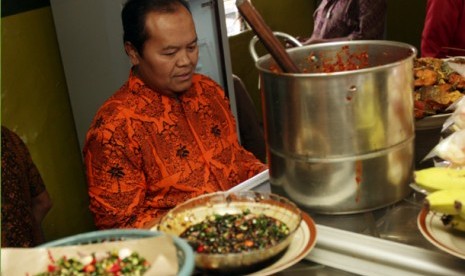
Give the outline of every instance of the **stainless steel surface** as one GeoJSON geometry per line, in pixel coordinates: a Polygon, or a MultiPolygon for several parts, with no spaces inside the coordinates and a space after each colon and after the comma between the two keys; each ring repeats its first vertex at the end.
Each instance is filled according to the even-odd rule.
{"type": "Polygon", "coordinates": [[[410,183],[410,187],[416,192],[426,195],[428,194],[428,191],[423,188],[415,183],[410,183]]]}
{"type": "Polygon", "coordinates": [[[239,184],[228,190],[229,192],[233,192],[249,190],[253,190],[259,192],[271,192],[271,186],[269,182],[269,173],[268,169],[264,171],[239,184]]]}
{"type": "Polygon", "coordinates": [[[440,130],[442,128],[443,124],[451,115],[451,113],[446,113],[448,114],[440,114],[429,116],[426,117],[415,121],[415,129],[418,130],[423,130],[438,129],[440,130]]]}
{"type": "MultiPolygon", "coordinates": [[[[286,40],[296,46],[300,47],[303,46],[301,42],[296,38],[286,33],[280,32],[276,32],[276,30],[273,34],[278,37],[282,37],[286,39],[288,39],[286,40]]],[[[255,46],[256,44],[259,40],[258,36],[255,35],[251,40],[249,43],[249,51],[251,55],[253,60],[256,62],[259,58],[259,57],[255,49],[255,46]]]]}
{"type": "MultiPolygon", "coordinates": [[[[317,225],[317,242],[314,249],[307,256],[304,260],[276,274],[281,276],[318,275],[344,276],[349,275],[465,275],[465,261],[443,252],[434,246],[421,235],[416,222],[422,206],[425,195],[414,192],[395,204],[369,212],[341,215],[328,215],[312,213],[304,208],[301,209],[309,213],[317,225]]],[[[269,179],[262,175],[241,186],[239,190],[251,187],[255,190],[267,184],[269,179]]],[[[286,195],[281,187],[272,186],[272,192],[277,194],[286,195]]]]}
{"type": "Polygon", "coordinates": [[[463,261],[450,255],[421,248],[363,235],[319,225],[317,229],[320,234],[318,244],[318,246],[305,258],[314,262],[340,269],[359,275],[365,275],[369,276],[374,275],[384,275],[388,276],[395,275],[416,275],[420,276],[427,275],[464,275],[465,271],[465,267],[463,261]]]}
{"type": "MultiPolygon", "coordinates": [[[[308,262],[302,261],[297,268],[292,267],[281,272],[281,276],[295,275],[293,269],[298,269],[304,275],[419,275],[465,275],[465,261],[444,252],[435,247],[422,236],[417,225],[417,218],[422,206],[424,195],[413,193],[397,203],[374,211],[344,215],[327,215],[310,213],[317,225],[318,236],[316,246],[305,258],[308,262]]],[[[272,191],[278,194],[283,194],[282,190],[275,187],[272,191]]]]}
{"type": "MultiPolygon", "coordinates": [[[[320,213],[350,213],[366,211],[386,206],[400,200],[410,192],[409,184],[412,176],[414,151],[413,146],[414,139],[413,102],[412,96],[413,86],[413,58],[417,51],[407,44],[384,41],[354,41],[311,45],[290,49],[289,54],[296,64],[302,64],[308,74],[278,74],[272,71],[273,61],[269,55],[259,58],[256,65],[260,72],[265,130],[269,154],[270,180],[272,184],[283,187],[288,196],[298,203],[320,213]],[[345,59],[343,46],[348,46],[348,53],[359,55],[365,51],[368,55],[368,65],[358,70],[329,73],[322,73],[311,70],[320,70],[323,64],[334,64],[337,55],[345,59]],[[311,54],[317,59],[310,59],[311,54]]],[[[357,59],[352,56],[351,62],[357,59]]]]}
{"type": "Polygon", "coordinates": [[[357,275],[340,269],[329,266],[321,264],[305,259],[304,259],[292,267],[273,275],[278,276],[342,276],[357,275]]]}

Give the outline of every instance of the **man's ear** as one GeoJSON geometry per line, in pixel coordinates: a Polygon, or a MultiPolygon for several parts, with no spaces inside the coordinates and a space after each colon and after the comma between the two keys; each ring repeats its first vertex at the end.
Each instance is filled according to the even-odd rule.
{"type": "Polygon", "coordinates": [[[133,66],[138,65],[140,57],[136,49],[132,44],[132,43],[127,41],[124,43],[124,47],[127,54],[128,55],[133,66]]]}

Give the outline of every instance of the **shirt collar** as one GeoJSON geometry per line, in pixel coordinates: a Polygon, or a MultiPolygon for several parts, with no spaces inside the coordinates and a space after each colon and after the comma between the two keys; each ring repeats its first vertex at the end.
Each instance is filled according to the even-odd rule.
{"type": "Polygon", "coordinates": [[[129,80],[129,87],[130,91],[137,91],[141,88],[139,87],[145,86],[145,84],[134,72],[134,67],[132,67],[130,71],[129,80]]]}

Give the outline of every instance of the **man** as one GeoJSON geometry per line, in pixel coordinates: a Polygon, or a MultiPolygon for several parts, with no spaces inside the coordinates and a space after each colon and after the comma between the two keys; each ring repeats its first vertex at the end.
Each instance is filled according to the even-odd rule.
{"type": "Polygon", "coordinates": [[[52,206],[52,202],[44,184],[40,174],[32,160],[28,149],[18,135],[2,125],[1,131],[2,163],[1,181],[2,185],[1,192],[2,197],[1,201],[2,207],[1,230],[2,234],[1,247],[35,247],[45,241],[42,230],[41,224],[44,218],[52,206]]]}
{"type": "Polygon", "coordinates": [[[334,0],[322,0],[318,7],[314,13],[314,29],[311,37],[303,44],[309,44],[325,42],[351,40],[383,39],[385,35],[385,26],[387,5],[386,0],[346,0],[342,1],[334,0]]]}
{"type": "Polygon", "coordinates": [[[465,56],[465,0],[448,0],[444,1],[434,0],[428,0],[426,4],[426,14],[424,26],[422,33],[421,46],[421,56],[426,57],[445,58],[449,56],[465,56]]]}
{"type": "Polygon", "coordinates": [[[98,111],[87,134],[84,153],[92,212],[97,228],[150,228],[171,208],[188,199],[205,193],[227,190],[263,170],[267,167],[239,145],[234,118],[222,88],[208,77],[194,73],[198,59],[197,36],[193,19],[186,3],[182,0],[129,0],[125,5],[122,12],[124,35],[124,46],[133,66],[128,80],[98,111]]]}

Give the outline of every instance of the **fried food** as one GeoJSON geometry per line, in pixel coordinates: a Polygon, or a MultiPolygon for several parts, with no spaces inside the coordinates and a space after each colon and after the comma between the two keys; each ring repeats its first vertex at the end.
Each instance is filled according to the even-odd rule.
{"type": "Polygon", "coordinates": [[[417,58],[414,61],[414,85],[415,89],[414,93],[415,111],[415,118],[420,119],[429,115],[433,115],[441,113],[445,113],[447,108],[454,102],[458,100],[465,92],[465,77],[459,74],[455,71],[442,59],[427,57],[417,58]]]}
{"type": "Polygon", "coordinates": [[[415,78],[414,83],[415,87],[424,86],[431,86],[437,83],[438,81],[438,73],[432,69],[425,68],[427,69],[414,69],[414,74],[415,78]]]}
{"type": "Polygon", "coordinates": [[[465,89],[465,77],[460,75],[461,74],[455,73],[450,73],[448,77],[448,83],[452,84],[453,85],[458,89],[465,89]]]}
{"type": "Polygon", "coordinates": [[[444,60],[430,57],[423,57],[421,58],[416,58],[414,61],[414,68],[422,68],[427,67],[432,69],[435,71],[437,71],[441,69],[443,62],[443,61],[444,60]]]}

